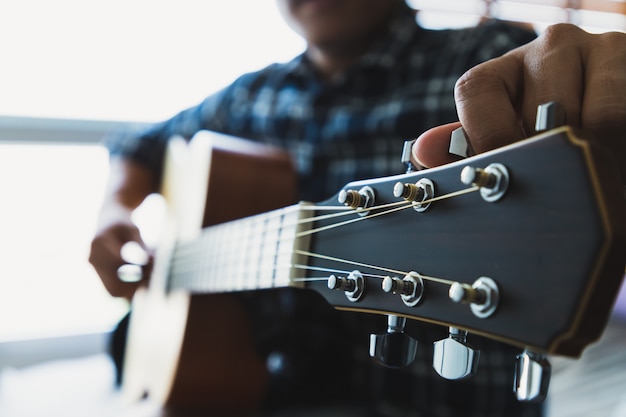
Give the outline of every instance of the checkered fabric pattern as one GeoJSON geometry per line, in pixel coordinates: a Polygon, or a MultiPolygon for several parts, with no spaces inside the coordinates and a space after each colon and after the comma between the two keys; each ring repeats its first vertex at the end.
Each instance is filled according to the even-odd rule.
{"type": "MultiPolygon", "coordinates": [[[[485,23],[475,28],[458,30],[426,30],[416,25],[413,11],[407,8],[400,10],[387,37],[374,46],[354,67],[340,77],[329,82],[321,80],[304,53],[287,63],[271,65],[257,72],[244,75],[227,87],[205,99],[202,103],[142,132],[123,132],[111,135],[106,142],[112,156],[132,159],[157,171],[161,170],[165,143],[174,133],[189,139],[202,128],[280,146],[292,154],[298,170],[301,199],[319,201],[333,195],[348,181],[400,173],[405,169],[399,161],[403,143],[431,127],[457,120],[452,88],[457,79],[472,66],[506,52],[533,39],[535,35],[521,28],[496,21],[485,23]]],[[[541,415],[541,406],[520,405],[512,394],[514,357],[518,350],[470,334],[469,341],[482,349],[478,375],[461,383],[441,380],[431,368],[432,342],[447,336],[447,329],[412,322],[407,331],[419,340],[421,345],[416,362],[405,369],[393,370],[376,365],[368,356],[368,333],[385,331],[385,318],[325,311],[323,307],[305,308],[308,304],[289,292],[271,296],[242,295],[249,305],[260,350],[268,355],[281,350],[287,362],[294,361],[289,375],[276,375],[274,383],[274,400],[268,399],[268,409],[287,402],[301,409],[295,415],[309,415],[302,410],[321,410],[315,415],[332,415],[332,407],[355,403],[360,416],[418,416],[441,417],[453,416],[508,417],[541,415]]]]}
{"type": "Polygon", "coordinates": [[[400,12],[388,36],[377,44],[349,71],[331,82],[322,81],[304,54],[287,63],[271,65],[257,72],[244,75],[224,89],[209,97],[197,106],[186,110],[169,120],[143,132],[122,132],[109,136],[107,143],[112,154],[133,158],[159,171],[162,162],[165,143],[174,133],[189,138],[199,130],[206,129],[277,145],[289,150],[296,161],[301,181],[302,198],[316,202],[333,194],[348,181],[399,173],[404,170],[399,161],[403,140],[413,138],[430,127],[457,120],[452,90],[456,81],[466,70],[479,63],[502,54],[534,38],[534,34],[518,27],[495,21],[471,29],[434,31],[423,29],[416,25],[413,12],[407,8],[400,12]]]}

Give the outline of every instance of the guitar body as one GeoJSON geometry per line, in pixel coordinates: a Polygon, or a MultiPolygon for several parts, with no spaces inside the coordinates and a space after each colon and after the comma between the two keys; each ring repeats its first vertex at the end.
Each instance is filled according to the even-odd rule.
{"type": "MultiPolygon", "coordinates": [[[[198,409],[207,411],[237,413],[257,409],[265,394],[268,376],[265,361],[256,351],[246,311],[236,297],[228,294],[195,294],[184,291],[171,291],[163,287],[157,262],[149,287],[138,290],[134,297],[124,370],[123,389],[130,400],[145,397],[169,408],[198,409]]],[[[175,175],[164,179],[164,194],[169,206],[176,208],[181,204],[171,200],[178,198],[179,194],[170,190],[185,188],[185,192],[207,197],[200,199],[181,197],[186,206],[172,212],[174,226],[170,227],[170,240],[183,241],[195,234],[193,223],[188,217],[196,217],[198,229],[281,207],[293,202],[296,178],[288,156],[275,150],[207,132],[208,137],[199,146],[197,141],[189,155],[178,155],[168,162],[167,173],[177,173],[193,164],[203,166],[204,175],[198,175],[197,169],[190,170],[194,178],[175,175]],[[189,207],[189,200],[207,202],[200,207],[189,207]]]]}

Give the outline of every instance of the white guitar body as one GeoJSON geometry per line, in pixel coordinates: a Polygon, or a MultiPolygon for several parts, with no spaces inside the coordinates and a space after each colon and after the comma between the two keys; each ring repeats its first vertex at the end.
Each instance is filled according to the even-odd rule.
{"type": "Polygon", "coordinates": [[[145,398],[165,407],[210,410],[218,412],[238,412],[256,409],[264,396],[267,373],[263,359],[255,351],[245,311],[236,299],[226,294],[195,294],[180,290],[170,291],[168,280],[171,253],[175,244],[194,239],[203,227],[266,211],[292,203],[295,180],[289,157],[266,147],[208,132],[201,132],[189,145],[181,139],[171,141],[166,162],[162,190],[169,210],[161,244],[158,249],[149,285],[138,290],[133,299],[123,381],[123,393],[130,402],[145,398]]]}

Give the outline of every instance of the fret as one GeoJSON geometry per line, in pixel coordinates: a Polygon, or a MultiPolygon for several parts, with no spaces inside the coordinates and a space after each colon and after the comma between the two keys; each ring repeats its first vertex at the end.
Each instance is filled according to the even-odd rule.
{"type": "Polygon", "coordinates": [[[284,216],[280,218],[283,221],[279,230],[279,235],[275,260],[275,264],[274,268],[275,274],[275,286],[288,286],[290,281],[290,273],[295,237],[297,230],[297,224],[294,222],[289,222],[284,216]]]}
{"type": "Polygon", "coordinates": [[[271,288],[275,287],[275,273],[274,266],[279,234],[278,235],[280,222],[278,216],[271,216],[266,219],[265,228],[263,235],[262,256],[262,262],[260,266],[262,271],[263,277],[261,284],[261,288],[271,288]]]}
{"type": "Polygon", "coordinates": [[[238,263],[238,269],[235,276],[238,282],[238,287],[243,288],[255,288],[255,283],[250,278],[250,262],[251,264],[250,253],[252,248],[252,244],[251,242],[253,234],[253,229],[254,221],[246,221],[241,225],[242,235],[244,238],[239,241],[237,246],[238,254],[241,260],[238,263]]]}
{"type": "Polygon", "coordinates": [[[263,239],[266,221],[264,216],[260,217],[253,217],[246,220],[246,227],[245,237],[242,241],[240,254],[241,258],[241,278],[244,279],[242,288],[247,289],[262,288],[259,276],[259,271],[262,253],[263,239]]]}
{"type": "Polygon", "coordinates": [[[179,242],[173,253],[169,277],[169,289],[182,289],[193,292],[225,292],[290,286],[295,284],[291,281],[296,273],[292,266],[295,256],[294,249],[307,249],[308,239],[296,237],[297,232],[309,227],[308,224],[298,225],[297,220],[303,216],[304,210],[299,206],[294,206],[218,225],[203,230],[198,238],[187,242],[179,242]]]}

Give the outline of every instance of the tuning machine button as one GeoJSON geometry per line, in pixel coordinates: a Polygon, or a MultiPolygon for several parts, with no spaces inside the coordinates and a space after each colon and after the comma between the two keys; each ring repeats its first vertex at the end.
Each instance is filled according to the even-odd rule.
{"type": "Polygon", "coordinates": [[[418,343],[415,339],[407,335],[404,331],[406,323],[406,318],[393,315],[388,315],[388,323],[387,332],[382,334],[370,334],[370,347],[369,352],[371,357],[377,360],[382,364],[388,367],[396,368],[405,367],[414,361],[416,354],[418,343]]]}
{"type": "Polygon", "coordinates": [[[468,139],[463,128],[460,127],[451,132],[450,143],[448,153],[464,158],[474,155],[474,152],[468,139]]]}
{"type": "Polygon", "coordinates": [[[560,103],[553,101],[538,105],[537,110],[535,128],[536,132],[542,132],[565,125],[566,119],[565,110],[560,103]]]}
{"type": "Polygon", "coordinates": [[[468,378],[475,374],[477,369],[480,353],[480,351],[474,348],[466,342],[468,332],[454,327],[450,327],[449,332],[449,337],[434,343],[433,364],[434,370],[442,377],[449,380],[460,380],[468,378]]]}
{"type": "Polygon", "coordinates": [[[339,277],[332,275],[328,278],[327,283],[328,288],[332,290],[340,290],[344,292],[349,301],[353,302],[357,302],[363,297],[365,289],[365,280],[362,274],[358,270],[354,270],[346,277],[339,277]]]}
{"type": "Polygon", "coordinates": [[[422,299],[424,291],[424,283],[422,277],[417,272],[411,271],[402,279],[388,276],[383,279],[382,286],[383,291],[387,293],[399,294],[404,304],[410,307],[416,306],[422,299]]]}
{"type": "MultiPolygon", "coordinates": [[[[540,104],[537,109],[535,124],[535,129],[538,133],[562,126],[566,124],[566,116],[565,111],[562,105],[555,101],[540,104]]],[[[466,158],[475,154],[468,139],[463,127],[460,127],[451,132],[449,149],[448,153],[464,158],[466,158]]],[[[410,146],[412,146],[414,141],[410,141],[410,146]]],[[[406,151],[403,151],[403,159],[405,154],[406,151]]]]}
{"type": "Polygon", "coordinates": [[[517,356],[516,361],[514,387],[514,391],[518,400],[526,402],[541,402],[546,398],[548,390],[551,374],[551,366],[545,355],[533,352],[526,349],[523,353],[517,356]]]}
{"type": "Polygon", "coordinates": [[[492,315],[497,309],[499,302],[499,289],[496,282],[492,279],[488,277],[479,277],[471,286],[467,284],[456,282],[451,285],[449,289],[449,298],[454,302],[458,303],[469,304],[472,311],[478,318],[486,318],[492,315]]]}
{"type": "Polygon", "coordinates": [[[416,168],[412,162],[411,158],[412,148],[417,139],[410,140],[404,141],[403,148],[401,156],[401,161],[406,167],[406,173],[414,172],[416,168]]]}
{"type": "Polygon", "coordinates": [[[413,206],[416,211],[421,212],[425,211],[430,207],[431,203],[429,200],[433,198],[435,189],[434,183],[430,179],[422,178],[415,183],[408,183],[398,182],[394,185],[393,194],[396,198],[403,198],[407,201],[416,203],[413,206]]]}
{"type": "Polygon", "coordinates": [[[370,213],[366,209],[372,207],[375,202],[375,194],[373,188],[366,186],[358,190],[348,189],[350,190],[341,190],[338,195],[338,202],[354,209],[357,210],[360,215],[364,216],[370,213]]]}

